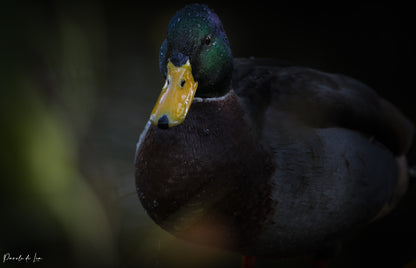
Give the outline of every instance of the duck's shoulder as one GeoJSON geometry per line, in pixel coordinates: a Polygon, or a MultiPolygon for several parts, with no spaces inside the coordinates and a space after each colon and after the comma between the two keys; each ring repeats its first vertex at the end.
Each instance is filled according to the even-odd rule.
{"type": "Polygon", "coordinates": [[[312,128],[341,127],[360,132],[366,135],[374,137],[396,154],[403,154],[408,150],[412,142],[414,127],[412,123],[393,105],[379,96],[372,88],[353,78],[340,74],[329,73],[305,67],[295,66],[290,63],[266,59],[235,59],[232,85],[235,92],[240,98],[249,117],[260,130],[263,126],[264,120],[273,120],[277,113],[287,115],[312,128]]]}

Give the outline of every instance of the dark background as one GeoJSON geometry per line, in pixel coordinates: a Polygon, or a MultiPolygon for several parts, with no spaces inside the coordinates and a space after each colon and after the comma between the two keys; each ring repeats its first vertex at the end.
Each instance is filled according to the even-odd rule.
{"type": "MultiPolygon", "coordinates": [[[[0,10],[0,80],[1,130],[0,237],[0,258],[5,254],[43,257],[37,265],[43,267],[101,266],[107,267],[240,267],[240,255],[190,244],[177,240],[156,226],[145,214],[135,193],[133,161],[136,143],[163,83],[158,68],[158,50],[164,38],[170,17],[186,3],[180,1],[143,3],[107,1],[95,2],[51,1],[25,2],[3,1],[0,10]]],[[[364,82],[393,103],[412,120],[416,122],[416,109],[414,98],[414,31],[411,7],[391,3],[366,5],[348,2],[335,4],[264,2],[230,3],[206,2],[222,19],[235,57],[271,57],[327,71],[347,74],[364,82]]],[[[361,233],[349,238],[343,250],[329,267],[405,267],[416,267],[416,221],[413,216],[416,208],[416,187],[412,184],[408,194],[393,214],[367,228],[361,233]]],[[[309,267],[310,257],[277,260],[258,259],[258,267],[309,267]]],[[[18,261],[6,261],[5,267],[22,266],[18,261]]]]}

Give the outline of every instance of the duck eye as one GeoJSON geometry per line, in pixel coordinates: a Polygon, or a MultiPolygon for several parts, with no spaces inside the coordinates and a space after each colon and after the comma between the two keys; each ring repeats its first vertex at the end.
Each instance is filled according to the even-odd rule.
{"type": "Polygon", "coordinates": [[[212,37],[210,36],[212,35],[207,35],[205,38],[205,45],[210,45],[212,37]]]}

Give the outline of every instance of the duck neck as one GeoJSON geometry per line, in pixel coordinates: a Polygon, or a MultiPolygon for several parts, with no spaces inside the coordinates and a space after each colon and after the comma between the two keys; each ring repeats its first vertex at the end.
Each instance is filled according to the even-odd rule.
{"type": "Polygon", "coordinates": [[[205,98],[223,97],[224,96],[228,94],[231,90],[231,71],[230,74],[224,75],[221,80],[217,81],[214,83],[204,83],[204,81],[198,81],[199,85],[198,89],[195,94],[196,97],[205,98]]]}

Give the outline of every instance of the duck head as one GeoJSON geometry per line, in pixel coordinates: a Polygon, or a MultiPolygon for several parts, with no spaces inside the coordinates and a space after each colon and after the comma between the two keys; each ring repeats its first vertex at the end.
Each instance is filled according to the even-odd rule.
{"type": "Polygon", "coordinates": [[[221,22],[217,15],[205,5],[195,4],[188,6],[177,12],[169,22],[167,36],[160,49],[159,60],[160,71],[165,79],[165,83],[155,106],[150,116],[150,120],[153,124],[165,129],[179,125],[184,121],[195,96],[200,97],[218,97],[227,93],[230,89],[233,59],[229,43],[221,22]]]}

